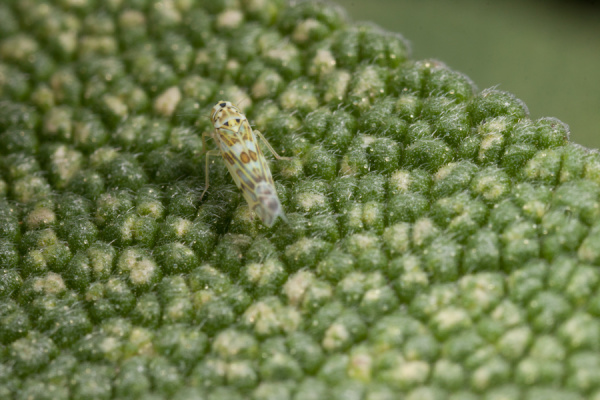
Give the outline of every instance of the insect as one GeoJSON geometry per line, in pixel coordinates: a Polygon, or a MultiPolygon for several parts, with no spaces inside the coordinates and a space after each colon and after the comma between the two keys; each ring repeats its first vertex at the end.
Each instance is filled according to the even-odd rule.
{"type": "Polygon", "coordinates": [[[287,157],[281,157],[277,153],[258,130],[253,131],[246,117],[239,108],[228,101],[219,101],[211,110],[211,120],[215,129],[211,136],[218,144],[220,150],[206,150],[206,137],[211,137],[210,133],[203,133],[202,137],[204,153],[206,154],[205,175],[205,188],[200,198],[204,196],[209,186],[209,157],[218,155],[222,156],[228,169],[236,184],[242,191],[243,195],[251,210],[255,212],[266,226],[271,228],[278,216],[287,221],[274,185],[272,175],[266,160],[258,144],[256,136],[260,137],[272,154],[279,160],[291,160],[287,157]]]}

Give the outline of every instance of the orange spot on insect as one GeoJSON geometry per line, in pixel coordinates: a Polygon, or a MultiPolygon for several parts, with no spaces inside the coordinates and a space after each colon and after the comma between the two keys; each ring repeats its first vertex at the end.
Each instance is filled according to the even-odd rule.
{"type": "Polygon", "coordinates": [[[240,156],[240,160],[245,164],[249,163],[251,161],[249,155],[245,152],[241,152],[240,156]]]}
{"type": "Polygon", "coordinates": [[[251,150],[249,150],[249,153],[250,157],[253,161],[257,161],[258,157],[257,153],[251,150]]]}

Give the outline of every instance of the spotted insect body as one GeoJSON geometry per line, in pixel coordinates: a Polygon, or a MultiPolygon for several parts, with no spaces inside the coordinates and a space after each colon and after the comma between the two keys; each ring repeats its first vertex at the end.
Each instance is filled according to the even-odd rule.
{"type": "MultiPolygon", "coordinates": [[[[277,159],[287,159],[278,155],[258,131],[253,132],[246,117],[238,108],[228,101],[220,101],[212,108],[211,119],[215,129],[211,136],[218,144],[219,152],[225,161],[226,165],[238,188],[242,190],[243,195],[251,210],[255,212],[266,226],[271,227],[278,217],[286,219],[282,206],[277,194],[270,169],[257,141],[256,135],[260,136],[267,146],[277,159]]],[[[219,153],[205,150],[206,156],[206,185],[202,197],[208,188],[208,157],[219,153]]],[[[206,149],[204,139],[211,134],[203,134],[204,149],[206,149]]]]}

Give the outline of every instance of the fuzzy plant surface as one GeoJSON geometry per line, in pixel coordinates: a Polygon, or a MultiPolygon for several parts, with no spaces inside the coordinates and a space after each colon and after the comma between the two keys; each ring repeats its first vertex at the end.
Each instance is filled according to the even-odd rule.
{"type": "Polygon", "coordinates": [[[412,61],[405,39],[374,26],[349,22],[338,6],[314,1],[288,3],[283,0],[3,0],[0,4],[0,399],[8,399],[357,400],[600,399],[600,156],[568,141],[568,126],[554,118],[529,119],[526,105],[509,93],[491,89],[479,91],[467,77],[434,60],[412,61]],[[294,157],[291,161],[270,161],[278,191],[289,220],[267,229],[251,214],[221,159],[210,164],[210,187],[203,201],[204,164],[201,134],[212,130],[209,111],[217,100],[234,100],[281,155],[294,157]]]}

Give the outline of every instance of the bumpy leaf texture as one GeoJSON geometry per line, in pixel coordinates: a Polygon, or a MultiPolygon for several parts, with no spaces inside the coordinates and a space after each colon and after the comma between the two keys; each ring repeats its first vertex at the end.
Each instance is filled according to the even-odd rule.
{"type": "Polygon", "coordinates": [[[351,23],[337,6],[314,1],[250,0],[6,0],[0,6],[0,399],[248,399],[600,399],[600,156],[568,141],[568,126],[553,118],[530,120],[526,106],[511,94],[492,89],[478,91],[467,77],[434,60],[412,60],[405,39],[371,25],[351,23]],[[205,180],[201,133],[210,132],[209,108],[219,99],[235,101],[280,154],[294,158],[290,161],[270,161],[279,195],[289,220],[266,229],[249,211],[221,159],[210,164],[210,189],[200,202],[205,180]]]}

